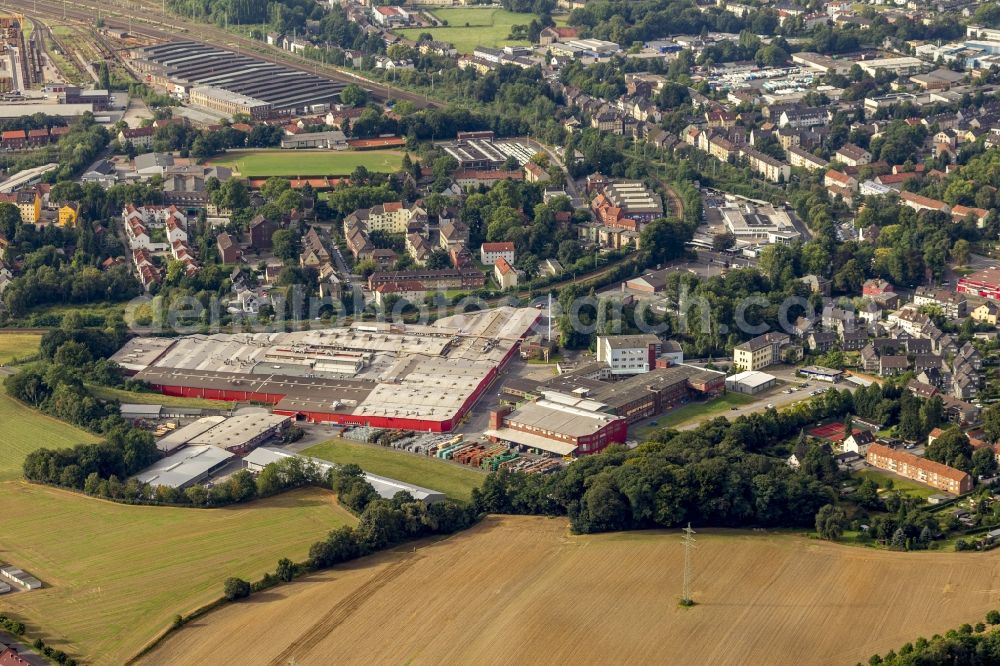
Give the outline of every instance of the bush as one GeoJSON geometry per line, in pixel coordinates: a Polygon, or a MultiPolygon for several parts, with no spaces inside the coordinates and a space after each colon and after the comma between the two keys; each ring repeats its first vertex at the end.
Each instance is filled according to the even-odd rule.
{"type": "Polygon", "coordinates": [[[250,583],[242,579],[235,577],[230,577],[225,580],[224,585],[224,592],[225,598],[229,601],[234,601],[248,597],[251,591],[251,587],[250,583]]]}

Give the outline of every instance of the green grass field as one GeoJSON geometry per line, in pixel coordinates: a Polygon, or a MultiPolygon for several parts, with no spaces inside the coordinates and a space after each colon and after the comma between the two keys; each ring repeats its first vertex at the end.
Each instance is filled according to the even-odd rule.
{"type": "Polygon", "coordinates": [[[634,435],[640,439],[647,437],[657,430],[667,428],[675,428],[696,421],[706,420],[726,413],[734,406],[738,407],[753,403],[755,397],[737,393],[727,393],[718,398],[705,402],[699,402],[686,405],[669,413],[658,419],[656,425],[637,428],[634,435]]]}
{"type": "MultiPolygon", "coordinates": [[[[507,39],[512,25],[528,25],[536,15],[511,12],[500,8],[449,8],[435,9],[430,12],[441,21],[447,21],[447,27],[431,27],[398,29],[395,33],[412,40],[418,40],[420,33],[429,32],[437,41],[451,42],[460,53],[471,53],[478,46],[497,48],[508,45],[528,45],[528,41],[507,39]]],[[[558,24],[564,23],[564,19],[555,19],[558,24]]]]}
{"type": "Polygon", "coordinates": [[[884,487],[887,480],[891,480],[893,484],[893,489],[903,492],[911,496],[925,499],[941,492],[933,487],[878,470],[869,468],[857,472],[855,476],[862,479],[871,478],[876,481],[879,485],[884,487]]]}
{"type": "Polygon", "coordinates": [[[87,390],[98,399],[107,400],[117,400],[123,403],[148,404],[207,409],[230,409],[235,403],[223,401],[195,398],[190,398],[171,396],[150,392],[137,392],[120,389],[87,384],[87,390]]]}
{"type": "MultiPolygon", "coordinates": [[[[122,664],[171,623],[175,614],[189,612],[221,596],[223,579],[231,575],[253,580],[274,569],[279,558],[305,559],[309,546],[337,526],[354,523],[354,518],[336,503],[332,493],[310,488],[232,508],[207,510],[122,505],[55,489],[11,481],[0,483],[0,512],[4,522],[0,534],[0,560],[18,565],[43,581],[42,590],[3,596],[3,611],[26,620],[31,628],[40,628],[46,642],[92,664],[122,664]]],[[[257,603],[267,603],[263,592],[257,603]]]]}
{"type": "MultiPolygon", "coordinates": [[[[22,464],[28,453],[39,448],[66,448],[82,443],[88,443],[98,441],[94,435],[63,422],[49,417],[18,402],[9,396],[0,387],[0,481],[19,478],[21,474],[22,464]]],[[[0,500],[4,491],[0,489],[0,500]]],[[[0,515],[4,515],[2,508],[0,508],[0,515]]]]}
{"type": "Polygon", "coordinates": [[[472,489],[481,484],[485,475],[471,468],[459,466],[432,458],[407,453],[388,448],[350,442],[342,439],[334,439],[306,449],[301,454],[343,464],[356,464],[366,471],[443,492],[450,497],[461,500],[469,500],[472,489]]]}
{"type": "Polygon", "coordinates": [[[211,164],[229,167],[238,170],[243,177],[264,177],[277,176],[294,177],[348,175],[358,166],[363,166],[373,172],[395,172],[401,167],[403,153],[399,151],[317,151],[267,150],[230,153],[223,157],[210,159],[211,164]]]}
{"type": "Polygon", "coordinates": [[[38,352],[39,347],[42,335],[33,333],[9,333],[0,331],[0,366],[9,363],[17,359],[21,359],[32,356],[38,352]]]}

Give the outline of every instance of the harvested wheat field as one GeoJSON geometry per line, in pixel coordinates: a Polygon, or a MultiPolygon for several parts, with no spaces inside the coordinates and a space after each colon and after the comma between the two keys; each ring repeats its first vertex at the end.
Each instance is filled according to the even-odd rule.
{"type": "Polygon", "coordinates": [[[267,592],[266,598],[224,607],[181,630],[143,660],[148,664],[251,663],[255,664],[490,663],[745,663],[851,664],[915,638],[981,619],[989,608],[1000,607],[1000,554],[896,553],[842,546],[792,536],[718,532],[699,534],[694,569],[695,608],[678,607],[683,555],[677,532],[649,532],[579,537],[569,535],[564,520],[522,517],[492,517],[477,527],[448,539],[386,553],[267,592]]]}

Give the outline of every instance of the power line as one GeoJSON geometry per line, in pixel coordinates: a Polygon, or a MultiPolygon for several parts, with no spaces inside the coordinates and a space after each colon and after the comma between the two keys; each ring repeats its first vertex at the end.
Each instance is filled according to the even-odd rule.
{"type": "Polygon", "coordinates": [[[684,564],[683,587],[681,602],[682,605],[687,606],[693,605],[694,601],[691,596],[691,581],[692,577],[691,568],[691,558],[692,550],[696,548],[694,536],[695,532],[689,522],[687,527],[683,529],[684,534],[682,540],[684,547],[684,564]]]}

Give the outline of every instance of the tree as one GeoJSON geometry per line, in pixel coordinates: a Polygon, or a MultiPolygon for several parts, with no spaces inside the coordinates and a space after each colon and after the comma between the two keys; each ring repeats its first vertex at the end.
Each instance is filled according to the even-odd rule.
{"type": "Polygon", "coordinates": [[[816,530],[821,538],[829,540],[837,540],[843,533],[846,523],[846,515],[841,509],[831,504],[827,504],[820,508],[816,515],[816,530]]]}
{"type": "Polygon", "coordinates": [[[368,102],[368,92],[356,84],[350,84],[341,91],[340,99],[343,104],[354,107],[363,106],[368,102]]]}
{"type": "Polygon", "coordinates": [[[272,238],[273,251],[274,255],[287,263],[292,263],[296,261],[299,253],[298,244],[298,240],[290,229],[279,229],[273,233],[272,238]]]}
{"type": "Polygon", "coordinates": [[[426,261],[426,267],[429,269],[441,269],[450,267],[451,263],[449,255],[441,249],[434,249],[426,261]]]}
{"type": "Polygon", "coordinates": [[[736,240],[735,235],[729,232],[724,232],[713,235],[712,246],[714,251],[722,251],[730,248],[735,244],[736,240]]]}
{"type": "Polygon", "coordinates": [[[964,239],[958,239],[954,244],[952,248],[951,255],[953,262],[957,265],[964,265],[968,263],[969,258],[971,251],[970,243],[964,239]]]}
{"type": "Polygon", "coordinates": [[[294,578],[295,568],[293,562],[289,559],[283,558],[278,561],[276,572],[276,577],[284,582],[289,582],[294,578]]]}
{"type": "Polygon", "coordinates": [[[982,413],[982,427],[991,442],[997,442],[1000,438],[1000,403],[995,403],[988,406],[982,413]]]}
{"type": "Polygon", "coordinates": [[[0,238],[4,238],[9,241],[13,242],[18,229],[22,225],[22,220],[19,208],[15,205],[10,203],[5,202],[0,204],[0,238]]]}
{"type": "Polygon", "coordinates": [[[996,473],[998,467],[994,453],[991,448],[985,447],[974,451],[971,458],[972,470],[972,474],[977,477],[989,477],[996,473]]]}
{"type": "Polygon", "coordinates": [[[229,601],[234,601],[248,597],[251,592],[251,587],[250,583],[237,577],[229,577],[224,582],[224,596],[229,601]]]}
{"type": "Polygon", "coordinates": [[[951,427],[935,439],[932,443],[927,446],[925,453],[927,459],[942,463],[964,471],[970,471],[972,467],[972,461],[973,451],[968,438],[958,427],[951,427]]]}

